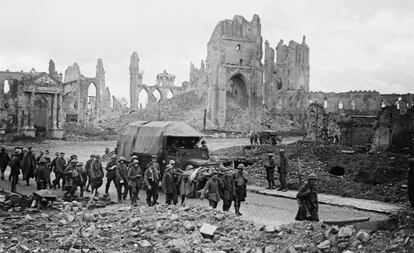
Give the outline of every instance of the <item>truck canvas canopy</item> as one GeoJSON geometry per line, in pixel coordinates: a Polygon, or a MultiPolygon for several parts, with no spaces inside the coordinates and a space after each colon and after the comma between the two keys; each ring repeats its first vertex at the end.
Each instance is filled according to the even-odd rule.
{"type": "Polygon", "coordinates": [[[132,153],[158,154],[162,152],[163,138],[166,137],[190,137],[199,140],[206,135],[196,130],[185,122],[171,121],[136,121],[125,126],[119,133],[117,145],[118,155],[129,159],[132,153]]]}

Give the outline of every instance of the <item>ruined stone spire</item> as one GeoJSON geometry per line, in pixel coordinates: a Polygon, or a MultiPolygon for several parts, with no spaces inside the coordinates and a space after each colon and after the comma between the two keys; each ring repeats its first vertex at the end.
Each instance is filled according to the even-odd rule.
{"type": "Polygon", "coordinates": [[[56,71],[55,68],[55,64],[53,60],[51,59],[50,58],[49,65],[49,76],[54,76],[56,71]]]}
{"type": "Polygon", "coordinates": [[[130,64],[129,71],[130,69],[130,74],[137,73],[135,74],[139,73],[139,62],[140,60],[136,51],[134,52],[133,53],[130,58],[130,64]]]}
{"type": "Polygon", "coordinates": [[[105,72],[102,59],[100,57],[97,61],[96,72],[96,77],[99,78],[101,77],[105,78],[105,72]]]}

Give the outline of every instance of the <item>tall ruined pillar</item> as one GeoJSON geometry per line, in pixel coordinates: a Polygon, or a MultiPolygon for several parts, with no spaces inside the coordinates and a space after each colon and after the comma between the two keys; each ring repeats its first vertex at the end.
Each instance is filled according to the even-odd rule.
{"type": "Polygon", "coordinates": [[[139,83],[140,74],[139,69],[139,58],[137,52],[133,52],[133,53],[130,58],[130,64],[129,68],[130,74],[130,108],[133,109],[137,110],[138,108],[138,95],[137,86],[139,83]]]}
{"type": "Polygon", "coordinates": [[[264,81],[263,90],[264,102],[266,106],[270,106],[272,92],[271,87],[273,80],[274,67],[275,55],[274,49],[269,46],[269,43],[266,39],[265,43],[265,47],[264,68],[264,81]]]}
{"type": "Polygon", "coordinates": [[[52,128],[55,129],[57,128],[57,116],[58,114],[57,109],[58,111],[57,106],[57,101],[58,103],[57,98],[58,100],[57,95],[57,93],[55,93],[52,100],[52,128]]]}
{"type": "Polygon", "coordinates": [[[103,66],[103,62],[101,58],[99,58],[97,62],[96,71],[96,79],[97,79],[99,83],[99,88],[98,86],[99,92],[99,97],[95,98],[97,99],[97,107],[99,108],[96,108],[98,118],[102,109],[101,107],[104,100],[105,92],[105,71],[103,66]]]}
{"type": "Polygon", "coordinates": [[[31,92],[33,93],[30,93],[30,116],[29,127],[30,129],[34,129],[34,105],[35,95],[36,97],[35,92],[31,92]]]}

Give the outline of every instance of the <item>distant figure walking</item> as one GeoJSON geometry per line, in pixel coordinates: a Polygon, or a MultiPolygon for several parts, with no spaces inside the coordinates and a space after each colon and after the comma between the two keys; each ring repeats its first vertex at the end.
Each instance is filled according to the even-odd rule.
{"type": "Polygon", "coordinates": [[[288,170],[288,159],[285,155],[285,151],[286,150],[282,149],[280,151],[280,159],[278,169],[280,185],[280,189],[279,187],[278,190],[285,191],[287,191],[287,185],[286,181],[288,170]]]}

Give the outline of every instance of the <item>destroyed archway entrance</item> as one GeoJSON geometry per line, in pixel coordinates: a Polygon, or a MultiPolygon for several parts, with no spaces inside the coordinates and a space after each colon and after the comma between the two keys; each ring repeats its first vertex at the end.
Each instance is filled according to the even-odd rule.
{"type": "Polygon", "coordinates": [[[227,91],[227,102],[238,106],[242,109],[247,109],[248,105],[248,94],[247,87],[245,79],[242,74],[235,74],[229,79],[229,83],[227,91]]]}

